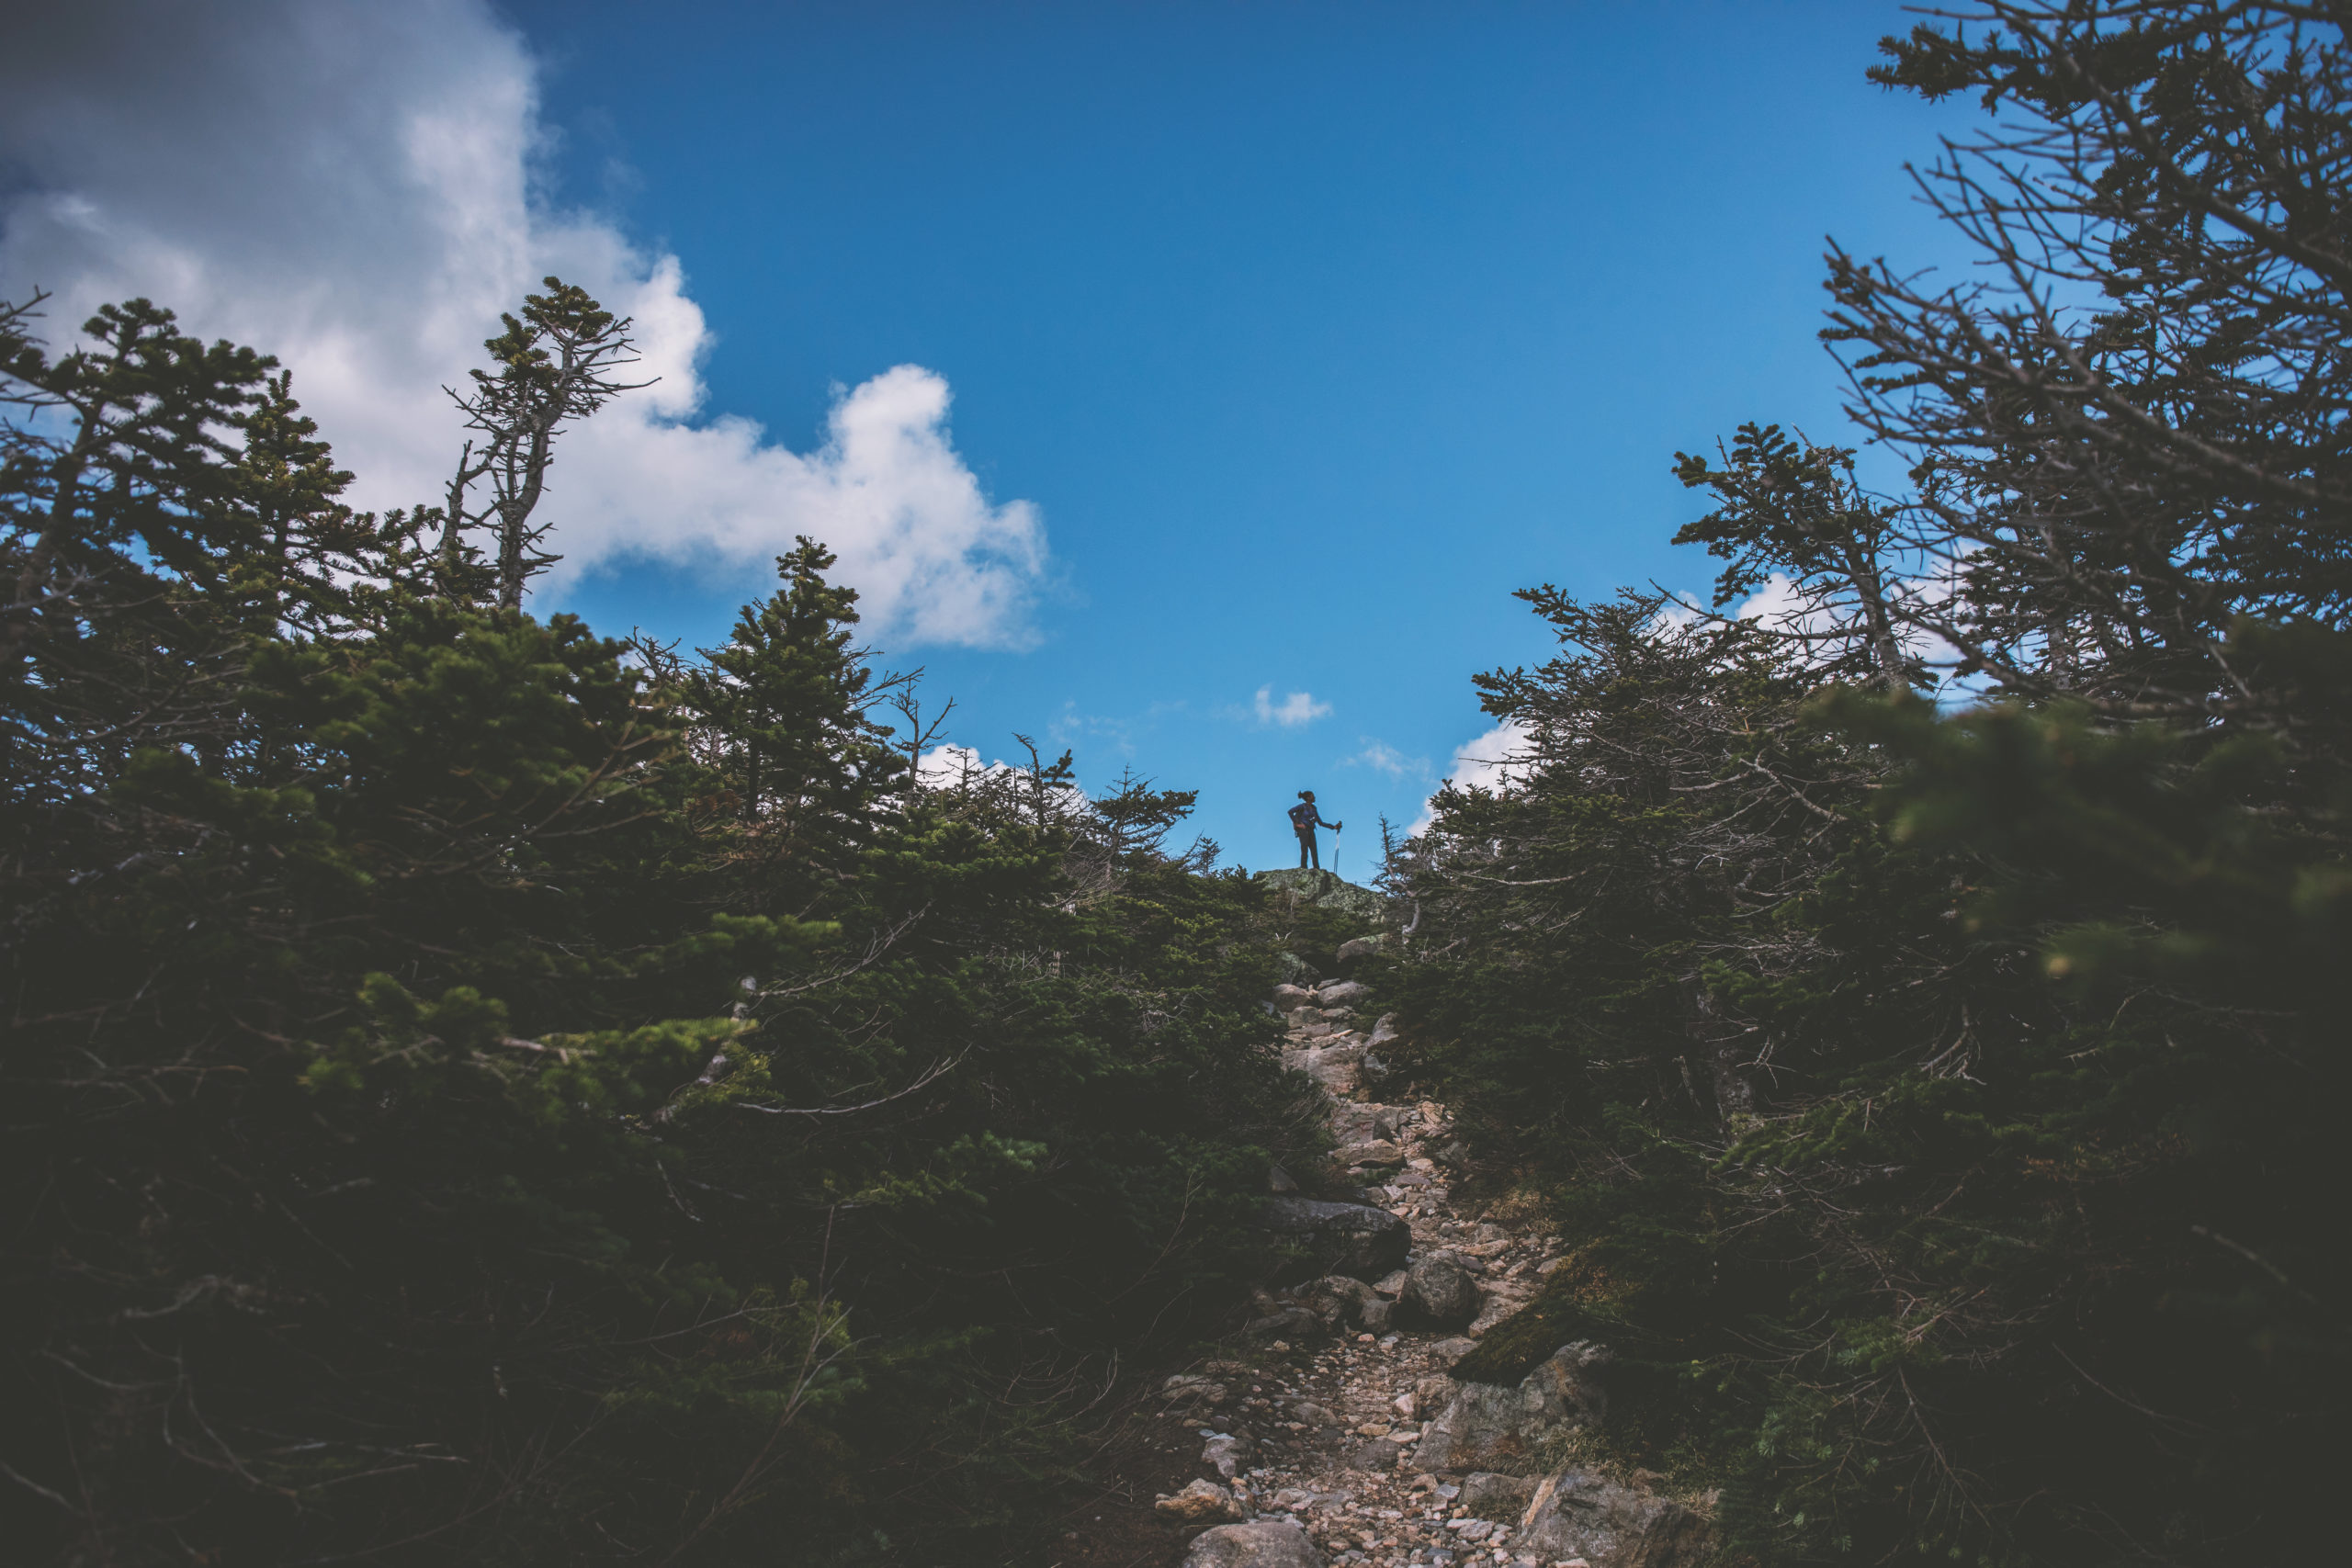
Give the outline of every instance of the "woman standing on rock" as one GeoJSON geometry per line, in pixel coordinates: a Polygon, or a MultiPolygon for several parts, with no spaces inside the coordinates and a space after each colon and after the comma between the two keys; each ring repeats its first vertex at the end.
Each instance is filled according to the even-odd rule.
{"type": "Polygon", "coordinates": [[[1320,869],[1315,833],[1318,827],[1340,831],[1344,823],[1322,822],[1312,790],[1302,790],[1298,795],[1300,804],[1289,809],[1288,815],[1300,842],[1300,869],[1320,869]]]}

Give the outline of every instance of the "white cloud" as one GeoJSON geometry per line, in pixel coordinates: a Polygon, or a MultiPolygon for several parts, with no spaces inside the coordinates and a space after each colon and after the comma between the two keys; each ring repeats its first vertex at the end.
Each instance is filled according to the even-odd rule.
{"type": "Polygon", "coordinates": [[[1428,758],[1408,756],[1384,741],[1366,736],[1362,751],[1345,761],[1343,764],[1366,766],[1396,779],[1417,778],[1426,780],[1430,773],[1428,758]]]}
{"type": "MultiPolygon", "coordinates": [[[[1514,720],[1505,722],[1470,740],[1457,753],[1444,783],[1462,790],[1482,789],[1495,792],[1509,788],[1524,769],[1532,733],[1525,725],[1514,720]]],[[[1408,836],[1418,835],[1433,825],[1435,791],[1408,831],[1408,836]]]]}
{"type": "Polygon", "coordinates": [[[295,391],[360,479],[358,500],[378,507],[435,499],[458,450],[460,423],[441,389],[478,362],[499,313],[553,272],[633,318],[650,389],[625,395],[564,438],[543,510],[567,558],[555,578],[640,557],[741,571],[810,533],[835,549],[877,637],[999,647],[1029,640],[1028,604],[1047,562],[1042,519],[1030,502],[991,503],[947,439],[948,384],[932,370],[900,365],[838,395],[821,446],[796,454],[740,415],[708,416],[699,367],[714,341],[675,256],[642,250],[594,214],[551,209],[532,188],[532,158],[549,134],[538,119],[535,62],[482,0],[404,0],[398,6],[82,0],[15,17],[0,64],[0,298],[49,288],[49,337],[61,344],[97,303],[143,294],[176,310],[189,329],[274,352],[295,369],[295,391]]]}
{"type": "Polygon", "coordinates": [[[1258,688],[1254,695],[1253,711],[1258,723],[1288,728],[1301,727],[1331,714],[1334,710],[1329,703],[1315,701],[1307,692],[1292,692],[1278,702],[1273,699],[1272,685],[1258,688]]]}
{"type": "Polygon", "coordinates": [[[1739,605],[1735,613],[1737,619],[1754,621],[1769,629],[1804,636],[1827,636],[1835,630],[1835,619],[1826,607],[1806,605],[1798,594],[1793,581],[1785,573],[1775,572],[1751,595],[1739,605]]]}

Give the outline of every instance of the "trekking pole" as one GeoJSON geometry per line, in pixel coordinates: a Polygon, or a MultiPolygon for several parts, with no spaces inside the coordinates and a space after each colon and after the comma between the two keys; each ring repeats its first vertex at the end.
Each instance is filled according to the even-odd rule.
{"type": "Polygon", "coordinates": [[[1334,829],[1334,864],[1332,870],[1335,878],[1339,877],[1338,866],[1340,859],[1340,842],[1342,829],[1335,825],[1334,829]]]}

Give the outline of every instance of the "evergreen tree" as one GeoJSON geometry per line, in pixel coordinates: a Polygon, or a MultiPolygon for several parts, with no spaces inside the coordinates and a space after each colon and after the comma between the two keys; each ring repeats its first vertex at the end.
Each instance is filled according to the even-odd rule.
{"type": "Polygon", "coordinates": [[[617,393],[652,384],[616,381],[612,372],[635,361],[629,320],[616,318],[582,289],[551,276],[543,280],[547,292],[526,296],[520,313],[503,315],[504,332],[484,342],[496,368],[472,370],[470,390],[448,392],[479,438],[467,443],[449,485],[443,512],[442,570],[449,590],[463,592],[476,574],[463,536],[469,529],[488,529],[497,547],[488,582],[500,607],[519,608],[527,581],[560,558],[539,547],[550,525],[531,522],[545,490],[556,437],[568,424],[592,414],[617,393]],[[485,478],[491,486],[491,502],[479,512],[469,509],[469,488],[485,478]]]}
{"type": "Polygon", "coordinates": [[[1887,42],[1880,80],[1935,96],[1975,88],[2004,118],[1927,175],[1928,193],[2007,284],[1952,287],[1833,253],[1830,342],[1850,355],[1856,419],[1907,460],[1913,489],[1882,496],[1858,487],[1843,452],[1744,426],[1720,467],[1683,456],[1677,471],[1721,503],[1678,536],[1727,559],[1719,604],[1784,572],[1828,635],[1660,620],[1653,597],[1597,607],[1531,593],[1565,644],[1559,660],[1481,682],[1488,710],[1526,727],[1529,754],[1500,790],[1442,795],[1434,829],[1391,867],[1392,885],[1423,911],[1403,986],[1422,1070],[1460,1098],[1492,1171],[1516,1170],[1548,1195],[1572,1248],[1541,1300],[1459,1370],[1506,1380],[1570,1337],[1615,1346],[1609,1447],[1723,1489],[1732,1543],[1762,1562],[1873,1562],[1913,1551],[2005,1563],[2294,1562],[2328,1527],[2315,1506],[2351,1419],[2332,1117],[2345,1092],[2336,991],[2346,970],[2344,678],[2352,652],[2341,588],[2344,161],[2352,124],[2342,18],[2290,4],[1993,3],[1887,42]],[[1948,713],[1897,691],[1887,623],[1915,649],[1944,638],[1989,700],[1948,713]],[[1907,587],[1883,575],[1900,564],[1940,574],[1907,587]]]}
{"type": "Polygon", "coordinates": [[[357,514],[337,500],[354,476],[334,467],[331,449],[291,394],[291,372],[266,376],[260,398],[241,422],[242,446],[237,455],[236,493],[252,511],[255,535],[247,582],[239,584],[266,621],[284,617],[316,625],[320,617],[334,615],[346,604],[351,577],[383,564],[369,558],[380,540],[371,517],[357,514]]]}
{"type": "Polygon", "coordinates": [[[774,875],[805,890],[812,872],[843,869],[848,856],[868,844],[899,788],[904,764],[874,712],[902,682],[877,679],[863,650],[854,645],[857,592],[825,580],[836,558],[823,546],[803,536],[792,553],[775,558],[780,589],[741,611],[728,644],[702,651],[703,664],[682,678],[677,694],[705,740],[701,758],[743,825],[741,843],[774,875]]]}
{"type": "MultiPolygon", "coordinates": [[[[805,539],[729,643],[695,666],[522,613],[511,570],[482,607],[466,555],[418,547],[433,511],[366,517],[341,505],[345,478],[266,358],[179,335],[167,313],[138,302],[95,317],[88,346],[53,358],[29,338],[28,309],[1,311],[12,416],[3,423],[10,672],[0,965],[12,1011],[0,1058],[12,1129],[0,1167],[13,1224],[0,1260],[0,1531],[25,1562],[736,1562],[787,1538],[808,1562],[1022,1558],[1083,1457],[1071,1389],[1141,1348],[1192,1332],[1238,1296],[1257,1259],[1247,1212],[1297,1122],[1255,1002],[1269,978],[1248,883],[1193,875],[1154,847],[1190,797],[1130,788],[1107,809],[1122,824],[1120,885],[1078,897],[1092,808],[1069,805],[1067,757],[1023,799],[911,790],[876,703],[908,687],[852,645],[855,594],[826,580],[831,556],[805,539]]],[[[527,304],[481,399],[510,431],[515,502],[541,480],[555,429],[597,399],[619,324],[574,290],[527,304]]]]}
{"type": "Polygon", "coordinates": [[[0,402],[14,412],[0,440],[0,556],[10,586],[0,637],[0,706],[18,834],[34,830],[23,812],[64,807],[85,797],[141,744],[221,743],[235,725],[223,671],[236,648],[229,579],[260,543],[254,516],[234,503],[240,481],[232,436],[263,397],[269,359],[223,343],[208,345],[177,331],[173,314],[141,299],[103,309],[85,325],[88,345],[52,358],[30,333],[38,300],[0,312],[0,402]]]}
{"type": "Polygon", "coordinates": [[[1811,660],[1826,676],[1864,672],[1889,690],[1902,690],[1924,674],[1903,652],[1896,630],[1895,576],[1889,561],[1894,536],[1889,510],[1866,496],[1853,479],[1854,453],[1792,440],[1778,426],[1741,425],[1719,469],[1702,456],[1677,454],[1676,473],[1685,487],[1712,489],[1721,503],[1717,510],[1679,530],[1672,543],[1701,543],[1728,563],[1716,582],[1713,601],[1717,610],[1757,590],[1777,574],[1786,574],[1794,601],[1772,629],[1780,635],[1838,648],[1842,656],[1811,660]]]}

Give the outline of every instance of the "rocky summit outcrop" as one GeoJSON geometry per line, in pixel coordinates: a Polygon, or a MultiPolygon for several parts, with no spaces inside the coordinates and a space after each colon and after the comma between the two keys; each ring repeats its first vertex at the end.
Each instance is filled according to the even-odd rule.
{"type": "Polygon", "coordinates": [[[1268,1200],[1261,1213],[1259,1223],[1301,1251],[1314,1273],[1339,1274],[1367,1281],[1383,1278],[1405,1263],[1411,1241],[1407,1222],[1389,1211],[1357,1203],[1338,1202],[1297,1197],[1278,1197],[1268,1200]]]}
{"type": "Polygon", "coordinates": [[[1429,1468],[1530,1475],[1544,1468],[1571,1434],[1587,1426],[1598,1426],[1607,1411],[1603,1381],[1609,1352],[1585,1341],[1564,1346],[1513,1387],[1467,1382],[1423,1436],[1418,1457],[1429,1468]]]}
{"type": "Polygon", "coordinates": [[[1703,1560],[1713,1543],[1713,1525],[1695,1510],[1677,1501],[1614,1482],[1596,1471],[1571,1467],[1540,1483],[1518,1529],[1514,1544],[1522,1552],[1535,1552],[1538,1562],[1582,1559],[1598,1568],[1689,1568],[1703,1560]]]}
{"type": "Polygon", "coordinates": [[[1301,902],[1340,910],[1374,919],[1382,914],[1383,901],[1375,891],[1345,881],[1329,870],[1281,868],[1259,872],[1254,878],[1278,896],[1292,897],[1301,902]]]}

